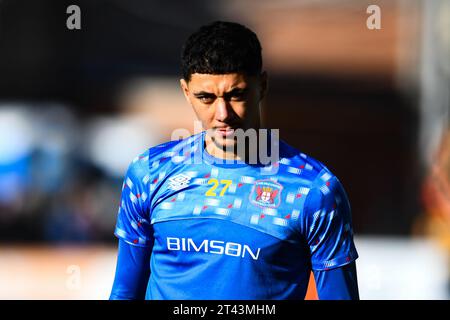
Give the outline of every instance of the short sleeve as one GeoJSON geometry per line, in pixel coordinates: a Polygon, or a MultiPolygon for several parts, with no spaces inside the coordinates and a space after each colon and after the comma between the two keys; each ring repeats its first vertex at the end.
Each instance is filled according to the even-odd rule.
{"type": "Polygon", "coordinates": [[[344,189],[339,180],[326,169],[324,169],[315,180],[305,202],[303,213],[304,217],[302,230],[310,250],[312,269],[317,271],[333,269],[350,263],[358,258],[358,254],[354,245],[351,210],[348,198],[344,189]]]}
{"type": "Polygon", "coordinates": [[[121,200],[117,216],[117,220],[114,234],[119,238],[132,245],[147,247],[152,245],[153,240],[152,229],[149,220],[150,213],[148,186],[149,185],[144,182],[148,180],[148,173],[145,166],[141,162],[140,157],[131,163],[126,173],[122,187],[121,200]]]}

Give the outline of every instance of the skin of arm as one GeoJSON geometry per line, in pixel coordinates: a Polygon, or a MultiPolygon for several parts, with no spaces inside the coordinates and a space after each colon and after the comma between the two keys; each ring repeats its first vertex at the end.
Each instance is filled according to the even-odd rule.
{"type": "Polygon", "coordinates": [[[145,295],[150,274],[150,262],[151,250],[147,247],[134,246],[121,239],[120,238],[118,248],[118,256],[114,281],[109,300],[141,300],[145,299],[145,295]]]}

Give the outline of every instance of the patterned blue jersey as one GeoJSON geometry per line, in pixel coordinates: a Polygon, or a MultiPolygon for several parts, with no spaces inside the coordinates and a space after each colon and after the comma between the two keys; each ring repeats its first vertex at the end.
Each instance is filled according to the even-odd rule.
{"type": "Polygon", "coordinates": [[[146,299],[225,299],[304,299],[311,270],[327,270],[348,264],[358,257],[353,240],[350,206],[345,192],[339,180],[320,162],[302,153],[280,140],[279,145],[279,160],[269,165],[251,165],[238,160],[224,163],[222,159],[213,158],[204,148],[205,131],[185,139],[166,143],[151,148],[133,160],[126,174],[122,190],[122,198],[115,231],[116,236],[133,245],[147,247],[152,253],[149,261],[151,272],[146,293],[146,299]]]}

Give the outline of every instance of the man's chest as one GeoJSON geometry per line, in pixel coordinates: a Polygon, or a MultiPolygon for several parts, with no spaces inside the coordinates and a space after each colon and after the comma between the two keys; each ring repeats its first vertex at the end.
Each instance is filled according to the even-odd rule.
{"type": "Polygon", "coordinates": [[[281,240],[298,241],[299,234],[298,230],[304,201],[309,191],[308,184],[288,174],[264,175],[259,169],[249,168],[229,169],[212,166],[187,166],[179,170],[169,171],[157,181],[150,186],[154,193],[151,204],[151,224],[178,220],[201,219],[215,219],[224,220],[268,234],[281,240]]]}

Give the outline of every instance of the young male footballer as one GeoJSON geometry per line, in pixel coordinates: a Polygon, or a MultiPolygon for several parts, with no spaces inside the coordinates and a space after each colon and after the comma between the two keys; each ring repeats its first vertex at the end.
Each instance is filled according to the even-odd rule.
{"type": "Polygon", "coordinates": [[[255,33],[240,24],[219,21],[202,27],[188,38],[183,48],[181,88],[188,102],[193,108],[205,131],[177,141],[172,141],[150,148],[133,160],[124,180],[115,234],[119,239],[118,255],[115,278],[110,299],[216,299],[220,300],[305,299],[311,269],[314,274],[319,299],[359,299],[355,261],[358,256],[353,240],[350,204],[341,183],[322,163],[304,154],[277,138],[276,130],[267,130],[261,125],[260,104],[266,93],[267,75],[262,70],[261,46],[255,33]]]}

